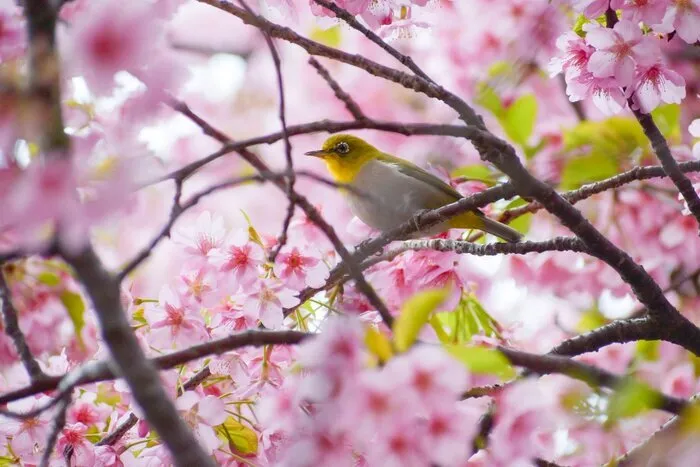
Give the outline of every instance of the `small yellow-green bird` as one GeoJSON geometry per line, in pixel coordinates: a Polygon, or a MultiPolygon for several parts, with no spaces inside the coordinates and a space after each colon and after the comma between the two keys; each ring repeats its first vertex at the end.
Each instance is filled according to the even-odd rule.
{"type": "MultiPolygon", "coordinates": [[[[353,214],[370,227],[383,231],[387,231],[409,220],[417,213],[423,210],[435,209],[452,203],[462,198],[458,192],[446,183],[412,163],[381,151],[362,139],[348,134],[336,134],[327,139],[320,150],[310,151],[306,155],[318,157],[324,160],[330,173],[336,182],[350,185],[356,190],[343,190],[347,198],[353,214]],[[364,192],[369,196],[361,196],[364,192]]],[[[413,237],[437,234],[452,228],[467,229],[477,229],[494,235],[508,242],[518,242],[522,238],[520,233],[504,224],[488,218],[479,209],[459,215],[426,231],[422,231],[413,237]]]]}

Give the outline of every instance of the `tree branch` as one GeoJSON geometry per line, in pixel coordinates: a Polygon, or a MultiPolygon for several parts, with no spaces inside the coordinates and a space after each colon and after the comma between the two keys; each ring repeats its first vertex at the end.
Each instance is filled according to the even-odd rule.
{"type": "Polygon", "coordinates": [[[321,77],[325,80],[334,93],[338,100],[342,101],[350,114],[357,120],[365,120],[366,117],[359,106],[349,94],[343,90],[340,86],[331,76],[327,69],[322,66],[314,57],[310,57],[308,61],[316,70],[321,77]]]}
{"type": "MultiPolygon", "coordinates": [[[[582,363],[568,357],[549,355],[538,355],[520,351],[506,347],[498,346],[498,350],[514,365],[527,369],[540,375],[545,375],[554,373],[563,374],[582,381],[593,386],[609,388],[614,390],[620,388],[628,379],[587,364],[582,363]]],[[[667,395],[655,390],[652,390],[659,403],[654,407],[675,414],[679,414],[689,405],[688,401],[667,395]]]]}
{"type": "Polygon", "coordinates": [[[669,177],[677,188],[685,200],[690,211],[700,225],[700,198],[695,190],[691,181],[686,177],[671,153],[670,149],[666,140],[655,123],[652,116],[633,109],[634,114],[651,144],[653,149],[662,165],[664,171],[669,177]]]}
{"type": "Polygon", "coordinates": [[[0,300],[2,308],[2,314],[6,333],[13,341],[16,350],[32,382],[45,378],[46,374],[41,369],[30,349],[27,343],[24,335],[19,326],[17,311],[12,303],[11,292],[7,283],[4,271],[4,265],[0,262],[0,300]]]}
{"type": "MultiPolygon", "coordinates": [[[[220,354],[235,349],[248,346],[281,345],[294,345],[313,336],[315,334],[296,331],[272,331],[250,330],[167,354],[148,360],[151,365],[160,370],[172,368],[214,354],[220,354]]],[[[54,390],[66,379],[67,375],[61,376],[50,376],[23,388],[0,395],[0,405],[37,394],[43,392],[54,390]]],[[[123,377],[114,372],[111,364],[105,361],[91,363],[89,371],[84,371],[77,369],[70,373],[80,377],[71,378],[70,387],[123,377]]],[[[67,387],[67,383],[62,383],[67,387]]]]}
{"type": "Polygon", "coordinates": [[[417,66],[411,57],[406,55],[402,54],[383,40],[375,33],[367,28],[358,21],[349,12],[332,2],[325,0],[312,0],[316,3],[330,10],[354,29],[358,31],[393,57],[410,70],[416,75],[428,82],[436,84],[421,68],[417,66]]]}
{"type": "Polygon", "coordinates": [[[188,427],[179,416],[174,405],[161,385],[158,373],[152,362],[146,358],[131,328],[120,302],[118,279],[105,271],[92,248],[88,247],[82,253],[75,255],[64,253],[64,257],[73,268],[84,286],[93,303],[95,312],[101,325],[102,337],[109,348],[119,370],[131,389],[135,399],[144,412],[148,420],[170,451],[176,465],[184,467],[193,465],[214,466],[212,459],[205,453],[188,427]]]}
{"type": "Polygon", "coordinates": [[[539,242],[528,241],[517,243],[496,243],[480,245],[465,241],[445,239],[410,240],[402,242],[401,246],[393,250],[389,254],[400,253],[409,250],[417,250],[428,249],[440,251],[450,251],[462,254],[469,254],[477,256],[512,255],[522,255],[530,253],[541,253],[547,251],[558,251],[587,252],[587,248],[582,241],[575,237],[559,237],[539,242]]]}

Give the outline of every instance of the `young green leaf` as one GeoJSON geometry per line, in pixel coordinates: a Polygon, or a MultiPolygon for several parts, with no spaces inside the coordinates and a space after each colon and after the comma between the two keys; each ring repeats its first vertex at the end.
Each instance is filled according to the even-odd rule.
{"type": "Polygon", "coordinates": [[[479,346],[445,345],[446,350],[454,357],[465,365],[471,372],[479,374],[489,374],[498,376],[504,379],[509,379],[515,376],[515,371],[506,357],[496,349],[479,346]]]}
{"type": "Polygon", "coordinates": [[[81,332],[85,324],[85,319],[84,315],[86,307],[82,297],[80,294],[66,290],[61,293],[60,300],[66,310],[73,325],[76,337],[81,346],[83,344],[81,332]]]}
{"type": "Polygon", "coordinates": [[[406,301],[400,314],[395,321],[393,327],[393,338],[396,349],[400,352],[406,351],[415,341],[421,329],[427,322],[431,314],[446,298],[448,291],[447,289],[433,289],[418,293],[406,301]]]}
{"type": "Polygon", "coordinates": [[[232,416],[230,416],[221,424],[216,427],[217,436],[223,441],[227,443],[232,452],[246,456],[255,454],[258,450],[258,437],[255,431],[251,428],[241,423],[232,416]]]}

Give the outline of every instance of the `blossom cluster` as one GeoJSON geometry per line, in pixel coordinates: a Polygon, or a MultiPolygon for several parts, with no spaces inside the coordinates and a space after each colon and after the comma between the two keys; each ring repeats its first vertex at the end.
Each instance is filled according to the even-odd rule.
{"type": "Polygon", "coordinates": [[[590,98],[602,112],[612,114],[620,112],[630,99],[632,107],[648,114],[662,103],[680,103],[686,94],[684,79],[664,62],[659,43],[668,35],[675,34],[690,45],[700,39],[700,3],[693,1],[676,2],[663,0],[644,2],[617,0],[608,1],[586,0],[573,2],[575,8],[588,18],[580,33],[567,32],[556,41],[561,55],[552,61],[550,69],[553,76],[563,72],[567,85],[567,92],[572,102],[590,98]],[[615,18],[614,25],[600,25],[596,19],[607,11],[615,18]],[[621,10],[621,18],[618,22],[615,10],[621,10]]]}

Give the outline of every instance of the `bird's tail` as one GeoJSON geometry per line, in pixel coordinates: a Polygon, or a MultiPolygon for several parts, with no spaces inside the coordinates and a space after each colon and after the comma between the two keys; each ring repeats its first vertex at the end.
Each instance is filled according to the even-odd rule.
{"type": "Polygon", "coordinates": [[[479,229],[496,236],[510,243],[516,243],[522,240],[522,235],[514,229],[504,224],[484,216],[482,219],[483,226],[479,229]]]}

